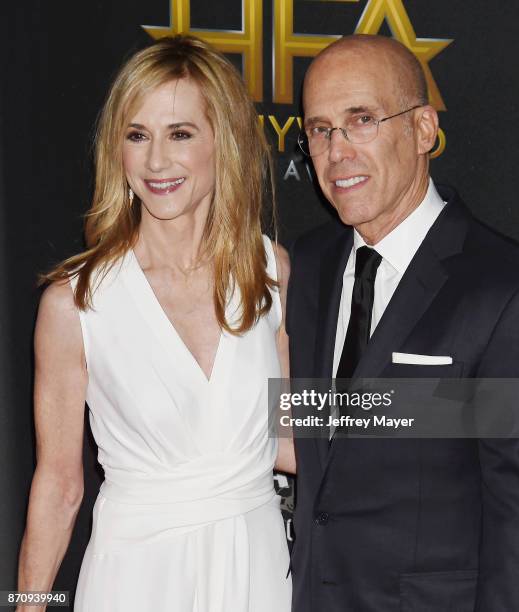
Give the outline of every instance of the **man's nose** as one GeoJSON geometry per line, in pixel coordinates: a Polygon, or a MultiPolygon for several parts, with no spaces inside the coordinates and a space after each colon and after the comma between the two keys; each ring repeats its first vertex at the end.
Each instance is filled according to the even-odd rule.
{"type": "Polygon", "coordinates": [[[166,168],[170,165],[170,160],[168,154],[167,144],[159,140],[152,140],[149,147],[147,165],[152,172],[158,172],[166,168]]]}
{"type": "Polygon", "coordinates": [[[346,138],[340,129],[335,129],[330,135],[330,140],[328,154],[329,161],[336,164],[344,159],[351,159],[355,158],[356,154],[355,146],[346,138]]]}

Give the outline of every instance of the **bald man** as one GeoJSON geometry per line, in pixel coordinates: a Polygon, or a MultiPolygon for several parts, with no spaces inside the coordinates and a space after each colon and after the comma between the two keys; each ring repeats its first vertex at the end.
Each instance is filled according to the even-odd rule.
{"type": "MultiPolygon", "coordinates": [[[[345,37],[324,50],[313,62],[303,83],[304,131],[300,144],[312,159],[322,192],[337,211],[338,219],[301,237],[294,246],[287,312],[292,377],[403,378],[519,377],[519,251],[516,245],[476,221],[453,189],[435,186],[429,176],[429,155],[438,134],[438,116],[428,102],[425,78],[416,57],[396,41],[378,36],[345,37]]],[[[296,429],[297,501],[294,522],[296,539],[292,559],[295,612],[513,612],[519,610],[519,442],[505,439],[369,439],[340,437],[330,432],[331,439],[300,439],[296,429]]]]}

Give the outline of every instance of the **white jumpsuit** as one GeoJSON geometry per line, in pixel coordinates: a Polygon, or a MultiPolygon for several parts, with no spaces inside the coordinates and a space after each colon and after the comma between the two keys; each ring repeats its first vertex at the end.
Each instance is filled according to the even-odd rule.
{"type": "MultiPolygon", "coordinates": [[[[99,451],[98,458],[106,474],[93,510],[93,529],[81,568],[74,608],[77,612],[290,612],[291,582],[287,574],[289,560],[279,500],[274,491],[272,471],[278,442],[267,435],[268,377],[281,377],[275,337],[282,317],[278,291],[272,291],[273,307],[252,329],[240,337],[222,332],[210,380],[206,377],[162,309],[135,256],[131,250],[112,269],[95,291],[93,309],[80,313],[89,379],[87,394],[91,426],[99,451]]],[[[264,238],[270,276],[277,278],[272,243],[264,238]]],[[[240,302],[236,292],[226,310],[231,320],[240,302]]]]}

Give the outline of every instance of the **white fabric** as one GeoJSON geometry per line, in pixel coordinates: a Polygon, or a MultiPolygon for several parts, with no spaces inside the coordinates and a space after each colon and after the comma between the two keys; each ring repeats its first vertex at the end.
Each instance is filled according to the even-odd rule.
{"type": "Polygon", "coordinates": [[[372,313],[371,334],[373,333],[402,277],[426,235],[445,205],[430,178],[428,189],[424,199],[418,207],[376,245],[367,245],[358,232],[354,229],[354,244],[343,275],[343,282],[335,342],[333,369],[334,375],[337,371],[348,326],[351,308],[351,299],[354,281],[356,252],[361,246],[371,246],[381,255],[382,260],[377,271],[374,290],[374,301],[372,313]]]}
{"type": "MultiPolygon", "coordinates": [[[[99,449],[98,458],[106,473],[94,508],[92,534],[83,560],[75,601],[75,612],[290,612],[291,582],[286,576],[289,562],[284,526],[273,484],[273,469],[278,443],[267,435],[267,378],[281,376],[275,336],[282,317],[278,291],[273,291],[274,306],[251,330],[240,337],[222,332],[211,376],[208,380],[164,313],[131,250],[101,282],[94,296],[94,308],[80,314],[89,378],[87,396],[92,430],[99,449]]],[[[265,237],[269,274],[276,279],[275,259],[271,242],[265,237]]],[[[239,297],[237,290],[226,310],[229,316],[237,312],[239,297]]]]}
{"type": "Polygon", "coordinates": [[[429,355],[392,352],[392,363],[418,365],[448,365],[453,363],[453,360],[451,356],[433,356],[429,355]]]}

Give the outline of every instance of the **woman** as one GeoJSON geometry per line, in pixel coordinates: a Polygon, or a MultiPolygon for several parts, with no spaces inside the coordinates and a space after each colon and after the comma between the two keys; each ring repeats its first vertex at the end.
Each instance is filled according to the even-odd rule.
{"type": "Polygon", "coordinates": [[[288,269],[287,254],[261,235],[260,219],[270,156],[253,107],[238,74],[224,57],[197,38],[182,36],[162,40],[133,56],[116,77],[100,119],[96,143],[96,190],[86,225],[87,251],[62,263],[47,278],[52,282],[42,296],[35,336],[36,365],[35,398],[38,461],[30,494],[28,522],[21,549],[19,590],[50,590],[69,541],[83,492],[82,471],[83,407],[86,399],[105,477],[93,511],[93,532],[81,567],[74,612],[140,612],[144,610],[186,612],[289,612],[291,590],[286,542],[272,475],[277,452],[277,468],[294,471],[293,451],[288,440],[278,442],[267,435],[267,379],[288,373],[287,341],[282,317],[288,269]]]}

